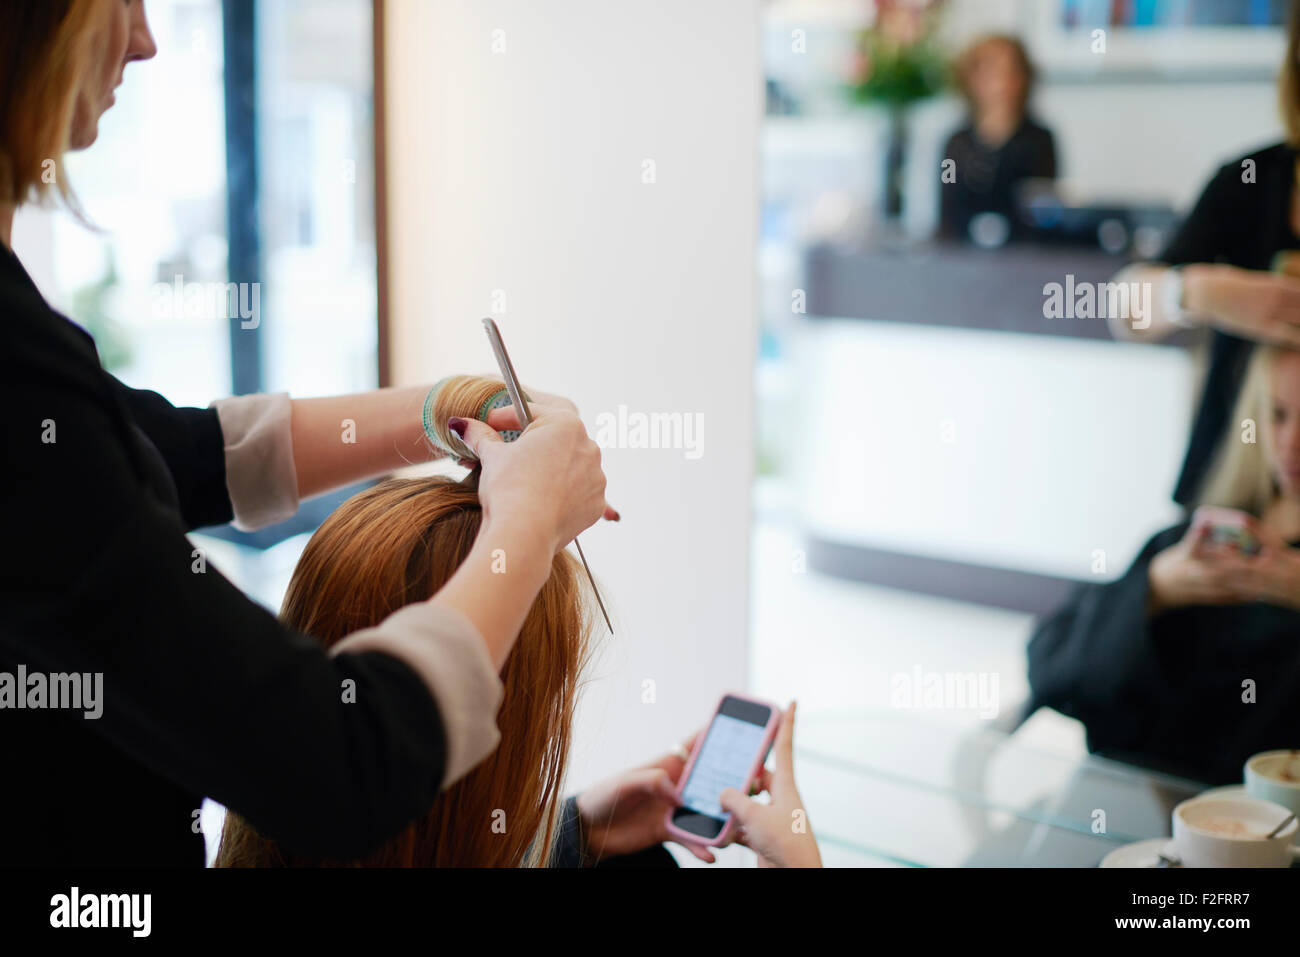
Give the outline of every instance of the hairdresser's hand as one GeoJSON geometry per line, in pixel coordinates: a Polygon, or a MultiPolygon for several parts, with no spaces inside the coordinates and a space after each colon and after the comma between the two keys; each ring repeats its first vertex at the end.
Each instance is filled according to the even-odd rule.
{"type": "Polygon", "coordinates": [[[1184,271],[1184,301],[1189,314],[1209,317],[1213,325],[1225,332],[1256,341],[1300,347],[1300,279],[1290,276],[1223,265],[1197,265],[1184,271]]]}
{"type": "MultiPolygon", "coordinates": [[[[522,429],[514,404],[489,411],[486,420],[487,424],[498,432],[522,429]]],[[[529,404],[530,410],[538,405],[549,406],[559,409],[566,409],[577,415],[578,410],[575,404],[567,398],[526,388],[526,395],[530,397],[529,404]]],[[[618,512],[607,504],[604,507],[603,517],[607,520],[619,522],[620,516],[618,512]]],[[[471,469],[475,463],[471,460],[462,459],[460,464],[471,469]]]]}
{"type": "MultiPolygon", "coordinates": [[[[1243,584],[1243,576],[1251,559],[1232,546],[1212,543],[1212,526],[1194,521],[1181,540],[1158,553],[1148,566],[1148,613],[1152,615],[1175,608],[1199,605],[1223,605],[1243,603],[1254,600],[1243,584]]],[[[1247,523],[1247,529],[1259,540],[1263,541],[1258,525],[1252,521],[1247,523]]]]}
{"type": "MultiPolygon", "coordinates": [[[[498,432],[523,430],[516,410],[511,403],[511,405],[489,411],[486,420],[487,424],[498,432]]],[[[529,404],[538,403],[567,409],[577,414],[578,410],[575,404],[567,398],[537,391],[532,389],[525,389],[526,395],[532,397],[529,404]]],[[[458,463],[463,467],[472,469],[478,462],[469,458],[459,458],[458,463]]]]}
{"type": "Polygon", "coordinates": [[[770,803],[764,804],[747,797],[735,788],[724,789],[719,803],[732,817],[739,830],[737,841],[757,852],[760,867],[822,867],[820,855],[803,802],[796,787],[793,771],[793,735],[795,706],[793,702],[782,716],[773,750],[775,761],[773,770],[767,778],[766,788],[771,798],[770,803]]]}
{"type": "MultiPolygon", "coordinates": [[[[576,799],[586,839],[588,860],[592,863],[607,857],[635,852],[676,838],[668,832],[665,822],[670,809],[678,805],[676,787],[685,765],[685,759],[676,753],[670,753],[644,766],[623,772],[589,788],[576,799]]],[[[695,857],[712,864],[716,859],[707,846],[683,844],[695,857]]],[[[698,736],[698,732],[684,744],[683,753],[689,754],[698,736]]]]}
{"type": "MultiPolygon", "coordinates": [[[[530,408],[537,403],[555,407],[565,408],[575,414],[580,413],[576,404],[566,397],[538,391],[524,385],[524,393],[530,408]]],[[[499,431],[521,429],[516,409],[511,405],[491,410],[487,417],[488,424],[499,431]]]]}
{"type": "Polygon", "coordinates": [[[572,408],[538,403],[532,405],[533,421],[515,442],[507,444],[493,427],[476,419],[451,419],[448,426],[473,450],[483,468],[478,488],[485,524],[500,518],[534,524],[557,553],[603,516],[606,480],[601,468],[601,452],[572,408]]]}

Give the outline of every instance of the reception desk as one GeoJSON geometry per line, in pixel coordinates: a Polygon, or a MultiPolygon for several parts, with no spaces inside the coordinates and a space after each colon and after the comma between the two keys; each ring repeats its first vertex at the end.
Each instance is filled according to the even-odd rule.
{"type": "Polygon", "coordinates": [[[815,455],[802,459],[795,479],[809,567],[829,574],[1036,613],[1055,608],[1075,582],[1113,579],[1122,573],[1150,534],[1180,518],[1170,497],[1188,433],[1197,377],[1194,351],[1186,341],[1158,347],[1112,341],[1103,319],[1045,319],[1043,287],[1051,282],[1106,282],[1123,263],[1097,253],[1030,248],[989,251],[934,247],[905,251],[853,252],[822,248],[809,251],[804,265],[809,316],[793,337],[794,373],[809,407],[830,413],[810,417],[815,455]]]}

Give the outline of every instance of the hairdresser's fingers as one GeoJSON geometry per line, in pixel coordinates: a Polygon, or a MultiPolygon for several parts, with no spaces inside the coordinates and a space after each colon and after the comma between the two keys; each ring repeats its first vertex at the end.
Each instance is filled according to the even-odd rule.
{"type": "Polygon", "coordinates": [[[550,406],[556,408],[565,408],[577,416],[577,407],[572,399],[566,399],[561,395],[553,393],[546,393],[524,386],[524,398],[530,409],[534,406],[550,406]]]}
{"type": "MultiPolygon", "coordinates": [[[[569,400],[544,393],[535,393],[530,390],[526,394],[531,417],[535,419],[548,412],[559,411],[566,411],[577,414],[577,407],[569,400]]],[[[486,420],[487,424],[499,431],[519,430],[523,428],[517,411],[512,404],[489,411],[486,420]]]]}
{"type": "Polygon", "coordinates": [[[485,423],[475,419],[451,418],[448,422],[448,426],[481,461],[487,446],[494,444],[501,445],[504,441],[498,432],[485,423]]]}
{"type": "Polygon", "coordinates": [[[1267,339],[1275,344],[1286,346],[1292,348],[1300,348],[1300,328],[1293,324],[1293,320],[1281,320],[1275,322],[1266,330],[1265,335],[1267,339]]]}
{"type": "MultiPolygon", "coordinates": [[[[516,430],[520,430],[521,426],[513,406],[491,410],[486,419],[486,424],[498,432],[516,430]]],[[[603,518],[608,521],[617,522],[621,520],[621,514],[606,502],[604,507],[603,518]]],[[[462,467],[471,468],[476,464],[473,460],[462,458],[458,461],[462,467]]],[[[565,405],[572,407],[572,403],[562,400],[565,405]]],[[[556,408],[554,404],[549,408],[556,408]]]]}
{"type": "Polygon", "coordinates": [[[573,401],[565,397],[555,394],[526,389],[526,396],[534,397],[530,401],[535,401],[544,405],[566,408],[576,414],[580,412],[573,401]]]}
{"type": "MultiPolygon", "coordinates": [[[[534,424],[540,424],[555,413],[568,413],[577,414],[576,407],[567,399],[541,394],[546,401],[540,401],[532,406],[534,424]]],[[[494,410],[487,417],[488,424],[499,430],[519,429],[519,421],[512,406],[505,408],[494,410]]],[[[603,506],[602,516],[606,521],[621,521],[621,514],[606,501],[603,506]]]]}
{"type": "Polygon", "coordinates": [[[518,430],[522,427],[515,408],[512,405],[491,410],[486,417],[487,424],[499,431],[518,430]]]}

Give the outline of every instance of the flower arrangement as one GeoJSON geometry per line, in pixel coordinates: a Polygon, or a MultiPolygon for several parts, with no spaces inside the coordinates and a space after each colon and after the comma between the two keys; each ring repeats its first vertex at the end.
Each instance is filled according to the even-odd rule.
{"type": "Polygon", "coordinates": [[[853,102],[882,104],[894,108],[902,108],[940,92],[948,82],[948,60],[938,42],[936,35],[946,0],[873,0],[874,16],[872,24],[860,32],[849,80],[849,93],[853,102]]]}

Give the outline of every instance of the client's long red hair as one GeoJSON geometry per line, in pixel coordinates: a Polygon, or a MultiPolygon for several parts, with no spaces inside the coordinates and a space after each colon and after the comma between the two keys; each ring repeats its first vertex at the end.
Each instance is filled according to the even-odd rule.
{"type": "MultiPolygon", "coordinates": [[[[591,625],[577,561],[563,551],[554,557],[551,574],[530,610],[501,676],[505,691],[498,717],[500,744],[490,756],[439,796],[427,813],[369,856],[356,862],[302,858],[259,833],[233,813],[227,815],[216,866],[544,866],[555,834],[579,680],[591,625]]],[[[307,544],[289,584],[281,614],[284,623],[331,646],[352,632],[375,625],[406,604],[431,598],[469,554],[481,521],[475,472],[462,484],[442,478],[388,480],[346,501],[324,522],[307,544]]],[[[509,587],[509,565],[503,566],[502,587],[509,587]]]]}

